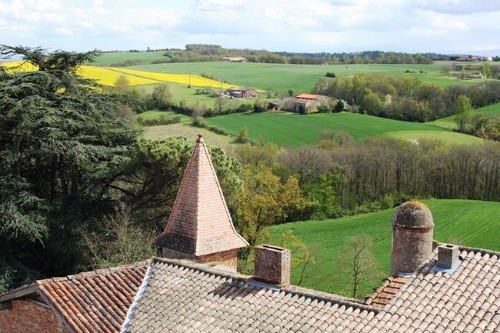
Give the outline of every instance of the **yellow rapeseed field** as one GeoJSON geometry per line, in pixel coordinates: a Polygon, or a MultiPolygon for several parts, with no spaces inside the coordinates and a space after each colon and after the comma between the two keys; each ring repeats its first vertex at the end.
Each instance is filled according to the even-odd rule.
{"type": "Polygon", "coordinates": [[[126,77],[130,86],[144,85],[151,84],[157,84],[158,82],[154,80],[147,79],[147,78],[124,74],[105,67],[89,66],[80,66],[76,73],[83,77],[88,79],[92,79],[96,81],[100,84],[108,86],[114,86],[117,80],[122,76],[126,77]]]}
{"type": "Polygon", "coordinates": [[[130,75],[151,79],[166,83],[175,83],[184,85],[188,85],[202,87],[207,87],[222,88],[226,89],[232,87],[233,85],[210,79],[203,77],[199,75],[185,74],[174,74],[140,71],[121,68],[117,68],[112,70],[130,75]]]}
{"type": "MultiPolygon", "coordinates": [[[[185,85],[189,85],[196,87],[230,88],[232,85],[214,80],[208,79],[198,75],[182,74],[174,74],[160,73],[132,70],[131,69],[90,66],[80,66],[77,71],[80,76],[97,81],[99,84],[107,86],[114,86],[118,78],[125,76],[131,86],[145,85],[163,83],[172,83],[185,85]]],[[[28,63],[22,61],[0,62],[0,66],[6,67],[11,71],[21,72],[36,71],[36,67],[28,63]]]]}
{"type": "Polygon", "coordinates": [[[38,68],[29,63],[22,61],[10,61],[8,62],[2,62],[1,61],[0,66],[7,68],[7,71],[12,72],[27,72],[34,71],[38,70],[38,68]]]}

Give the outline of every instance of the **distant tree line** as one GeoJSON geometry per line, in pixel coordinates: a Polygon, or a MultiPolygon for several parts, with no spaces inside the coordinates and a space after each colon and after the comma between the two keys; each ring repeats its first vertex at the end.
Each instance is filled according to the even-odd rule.
{"type": "Polygon", "coordinates": [[[449,60],[448,56],[442,54],[428,53],[423,54],[421,53],[414,54],[399,52],[369,51],[361,51],[363,52],[337,53],[328,53],[324,52],[320,53],[301,53],[277,52],[277,54],[281,55],[287,59],[287,62],[293,64],[430,64],[435,60],[449,60]]]}
{"type": "MultiPolygon", "coordinates": [[[[164,51],[165,59],[155,60],[151,63],[199,62],[205,62],[220,61],[221,57],[226,56],[230,56],[245,57],[249,62],[262,63],[303,64],[317,65],[328,64],[430,64],[437,60],[448,61],[454,61],[460,56],[427,52],[425,53],[388,52],[375,50],[373,51],[349,52],[317,52],[313,53],[303,52],[273,52],[264,50],[224,48],[222,46],[213,44],[187,44],[184,49],[174,48],[164,48],[152,49],[148,47],[146,52],[159,51],[164,51]]],[[[124,66],[130,66],[134,64],[133,61],[128,64],[124,63],[113,64],[119,67],[124,66]]],[[[492,61],[500,61],[500,57],[495,56],[492,61]]],[[[477,60],[476,60],[467,63],[474,66],[477,60]]],[[[133,49],[128,52],[145,52],[133,49]]],[[[481,59],[481,57],[469,56],[473,59],[481,59]]]]}
{"type": "Polygon", "coordinates": [[[184,50],[176,49],[165,49],[165,59],[155,61],[154,63],[179,62],[203,62],[220,61],[221,57],[226,56],[238,56],[245,57],[249,62],[262,63],[301,64],[319,65],[324,64],[429,64],[436,60],[448,60],[451,58],[447,55],[432,53],[420,53],[414,54],[399,52],[369,51],[345,53],[346,52],[330,53],[325,52],[317,53],[272,52],[265,50],[239,49],[224,48],[218,45],[208,44],[187,44],[184,50]]]}

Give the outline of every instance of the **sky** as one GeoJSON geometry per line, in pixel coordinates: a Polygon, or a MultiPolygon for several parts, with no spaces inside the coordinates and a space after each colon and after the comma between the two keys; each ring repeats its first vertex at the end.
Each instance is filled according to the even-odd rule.
{"type": "Polygon", "coordinates": [[[0,0],[0,43],[5,45],[38,46],[49,50],[86,51],[97,49],[104,51],[177,48],[184,49],[186,44],[198,43],[219,45],[225,48],[250,49],[295,52],[354,52],[373,50],[418,53],[432,52],[450,54],[500,55],[500,0],[223,0],[0,0]]]}

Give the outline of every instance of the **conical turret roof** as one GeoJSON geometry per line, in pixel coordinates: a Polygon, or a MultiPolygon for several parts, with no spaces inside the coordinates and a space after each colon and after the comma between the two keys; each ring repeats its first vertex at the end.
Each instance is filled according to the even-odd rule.
{"type": "Polygon", "coordinates": [[[201,256],[239,248],[249,244],[236,232],[207,148],[201,134],[195,144],[193,152],[186,169],[165,231],[157,237],[155,243],[159,246],[194,256],[201,256]]]}

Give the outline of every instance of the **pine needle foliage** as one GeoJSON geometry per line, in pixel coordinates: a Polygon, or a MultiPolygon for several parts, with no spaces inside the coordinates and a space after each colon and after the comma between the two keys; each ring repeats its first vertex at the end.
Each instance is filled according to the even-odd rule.
{"type": "Polygon", "coordinates": [[[76,69],[83,63],[91,60],[99,52],[77,53],[58,51],[48,53],[40,48],[12,47],[1,45],[0,52],[2,56],[22,55],[26,61],[40,69],[35,72],[0,73],[0,249],[0,261],[5,262],[8,267],[0,272],[0,282],[7,275],[11,277],[9,281],[23,280],[15,277],[29,270],[45,275],[61,275],[73,272],[81,261],[81,249],[78,245],[77,227],[90,227],[96,217],[110,210],[116,200],[110,189],[135,148],[137,134],[135,130],[119,119],[115,114],[116,104],[114,96],[101,94],[95,89],[93,83],[76,75],[76,69]]]}

